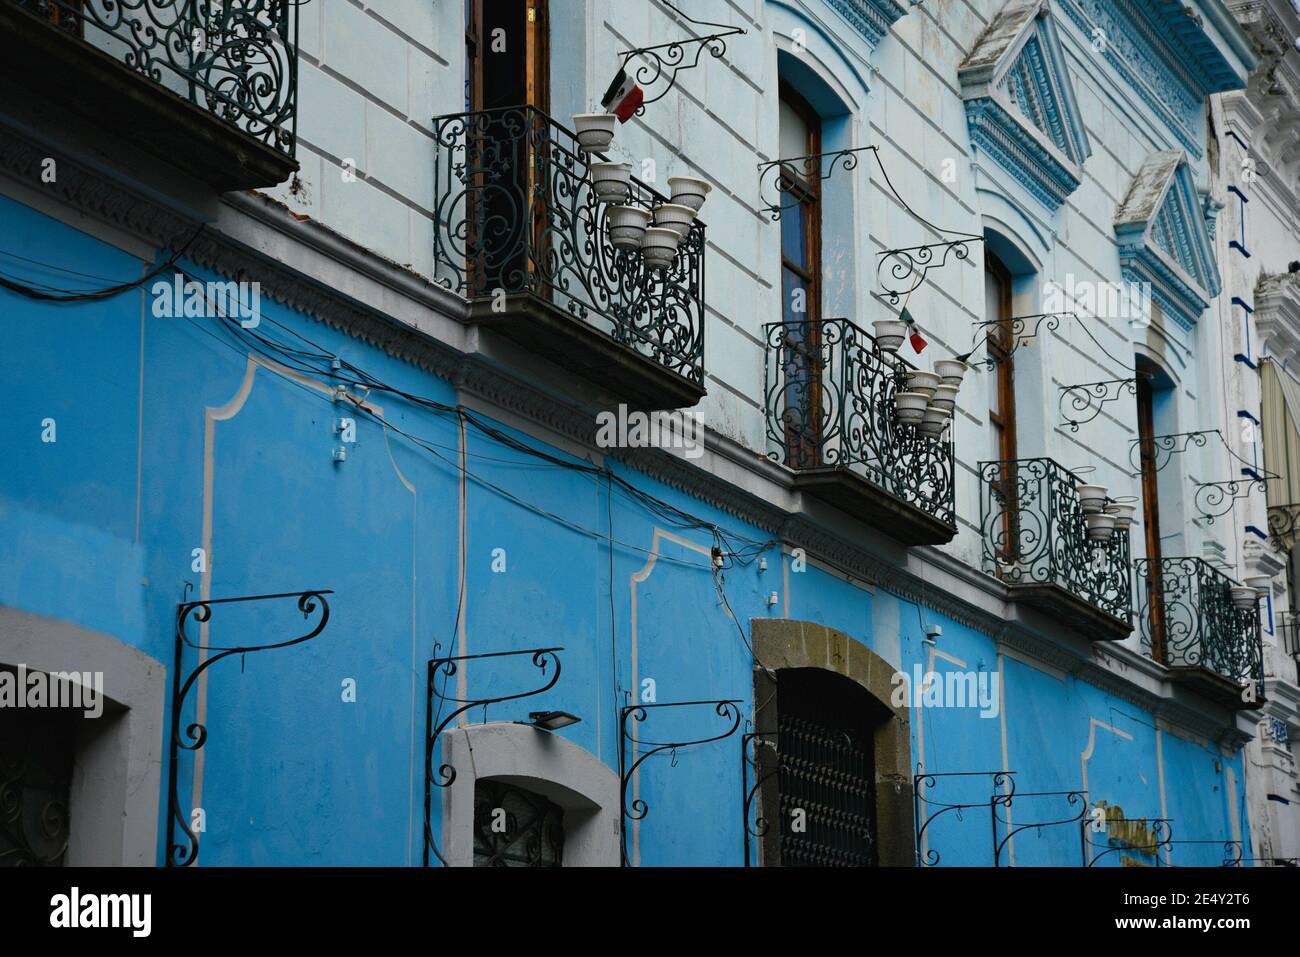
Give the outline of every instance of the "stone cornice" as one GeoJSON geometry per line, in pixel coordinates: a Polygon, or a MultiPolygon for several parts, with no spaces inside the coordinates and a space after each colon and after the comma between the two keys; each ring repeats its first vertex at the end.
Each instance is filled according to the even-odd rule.
{"type": "MultiPolygon", "coordinates": [[[[527,420],[594,451],[595,409],[576,397],[561,399],[545,375],[515,374],[518,356],[502,353],[483,331],[464,325],[465,305],[461,300],[273,202],[246,194],[226,198],[218,215],[190,248],[195,261],[232,278],[255,277],[267,296],[454,384],[462,394],[527,420]]],[[[792,473],[732,439],[708,431],[705,457],[696,464],[662,449],[616,450],[613,454],[644,473],[744,521],[854,577],[935,610],[1057,670],[1075,674],[1121,698],[1149,708],[1203,736],[1236,741],[1239,730],[1152,690],[1150,671],[1160,667],[1114,644],[1098,658],[1085,636],[1070,635],[1053,622],[1027,623],[1001,583],[936,548],[903,548],[854,519],[806,501],[793,491],[792,473]],[[1121,661],[1122,671],[1102,661],[1121,661]]],[[[61,157],[57,184],[49,185],[56,199],[113,227],[160,246],[175,245],[194,234],[194,219],[105,175],[61,157]]],[[[20,180],[39,183],[40,162],[49,150],[17,136],[0,137],[0,171],[20,180]]]]}
{"type": "Polygon", "coordinates": [[[1288,274],[1276,275],[1264,274],[1259,277],[1254,292],[1254,315],[1258,331],[1268,344],[1271,353],[1285,357],[1300,353],[1300,274],[1288,274]]]}

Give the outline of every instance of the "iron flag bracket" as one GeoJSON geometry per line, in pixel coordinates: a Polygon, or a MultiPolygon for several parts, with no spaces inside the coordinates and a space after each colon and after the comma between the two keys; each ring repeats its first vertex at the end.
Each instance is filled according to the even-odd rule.
{"type": "Polygon", "coordinates": [[[831,179],[837,168],[849,173],[855,169],[859,162],[858,153],[877,151],[878,147],[867,146],[779,159],[758,164],[759,190],[762,211],[769,214],[772,221],[780,221],[783,211],[798,206],[797,202],[785,202],[783,197],[801,182],[821,182],[831,179]],[[770,196],[775,191],[775,197],[770,196]]]}
{"type": "Polygon", "coordinates": [[[648,759],[658,754],[722,740],[733,735],[741,723],[740,699],[708,700],[641,704],[624,706],[621,710],[620,723],[621,742],[619,755],[620,771],[620,806],[621,824],[620,829],[622,866],[630,866],[627,844],[628,822],[644,819],[649,811],[648,803],[636,796],[629,805],[628,798],[629,787],[639,767],[648,759]],[[633,737],[629,722],[633,720],[639,723],[646,721],[651,709],[697,707],[711,706],[719,717],[729,720],[731,724],[722,733],[695,739],[669,742],[641,741],[633,737]],[[636,745],[651,745],[650,749],[635,757],[636,745]],[[633,759],[629,761],[629,742],[632,746],[633,759]]]}
{"type": "Polygon", "coordinates": [[[1058,405],[1064,423],[1069,425],[1071,432],[1077,432],[1080,426],[1097,419],[1106,404],[1116,401],[1124,394],[1137,396],[1137,378],[1126,378],[1071,385],[1062,385],[1058,405]],[[1068,412],[1065,406],[1068,398],[1070,407],[1068,412]]]}
{"type": "Polygon", "coordinates": [[[1001,853],[1016,835],[1024,831],[1077,823],[1083,819],[1088,809],[1086,792],[1081,790],[1015,793],[1013,788],[1011,793],[992,797],[992,808],[995,844],[994,849],[994,867],[1001,867],[1001,853]],[[1077,805],[1079,809],[1076,814],[1054,820],[1036,822],[1027,824],[1013,825],[1010,819],[1010,813],[1014,798],[1047,798],[1049,797],[1063,797],[1066,804],[1072,807],[1077,805]],[[1006,826],[1006,832],[1001,840],[997,839],[999,824],[1006,826]],[[1008,818],[1003,818],[998,813],[998,807],[1005,807],[1008,811],[1008,818]]]}
{"type": "Polygon", "coordinates": [[[698,67],[705,51],[718,60],[727,54],[726,37],[746,34],[744,28],[694,19],[667,0],[661,0],[662,4],[683,20],[696,26],[717,28],[719,32],[703,36],[622,51],[622,66],[625,71],[630,62],[639,56],[651,62],[639,64],[633,78],[644,88],[655,86],[666,74],[667,82],[661,91],[644,99],[635,114],[644,115],[646,106],[661,99],[674,87],[679,72],[698,67]],[[694,58],[687,64],[688,48],[694,48],[694,58]]]}
{"type": "Polygon", "coordinates": [[[564,650],[563,646],[550,647],[460,656],[447,656],[429,659],[427,673],[427,697],[425,753],[424,867],[430,866],[430,851],[444,867],[448,864],[434,839],[431,820],[433,787],[446,788],[453,784],[457,776],[455,767],[444,762],[434,769],[436,745],[441,734],[462,714],[476,707],[486,708],[494,704],[530,697],[551,690],[560,678],[561,662],[557,653],[564,650]],[[519,693],[483,698],[453,698],[438,690],[437,683],[440,673],[444,681],[458,674],[460,662],[531,655],[532,664],[545,675],[549,664],[554,663],[554,672],[543,686],[519,693]],[[434,698],[459,705],[441,719],[441,705],[437,717],[434,712],[434,698]]]}
{"type": "MultiPolygon", "coordinates": [[[[186,725],[182,741],[181,716],[186,698],[200,677],[216,663],[228,657],[293,646],[313,639],[323,631],[330,617],[330,608],[324,596],[334,593],[327,588],[297,592],[186,601],[178,603],[175,626],[175,657],[172,678],[171,713],[169,741],[169,804],[166,866],[189,866],[197,859],[200,839],[181,809],[178,762],[180,750],[197,752],[205,746],[208,735],[207,725],[197,720],[186,725]],[[189,619],[202,624],[210,620],[214,607],[238,603],[270,601],[280,599],[296,599],[298,609],[307,620],[320,607],[320,619],[308,633],[282,641],[258,645],[220,646],[194,643],[187,635],[186,628],[189,619]],[[182,681],[184,649],[189,646],[200,652],[200,661],[182,681]]],[[[184,593],[189,594],[192,585],[187,582],[184,593]]]]}
{"type": "Polygon", "coordinates": [[[993,823],[995,847],[997,842],[996,816],[994,809],[995,802],[1010,801],[1015,795],[1015,771],[972,772],[922,773],[913,776],[913,787],[916,859],[918,867],[936,867],[942,857],[938,851],[927,847],[923,850],[926,832],[933,823],[944,815],[954,812],[960,820],[964,810],[988,808],[993,823]],[[923,797],[923,790],[927,792],[937,787],[940,778],[963,778],[981,777],[990,778],[993,792],[987,800],[970,803],[951,803],[929,800],[923,797]],[[936,806],[940,809],[922,819],[921,812],[922,805],[936,806]],[[1006,787],[1005,793],[997,790],[1006,787]]]}

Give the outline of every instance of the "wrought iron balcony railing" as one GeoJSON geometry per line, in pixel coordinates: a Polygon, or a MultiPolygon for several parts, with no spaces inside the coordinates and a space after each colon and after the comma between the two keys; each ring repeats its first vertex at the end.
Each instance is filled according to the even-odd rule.
{"type": "MultiPolygon", "coordinates": [[[[33,50],[43,49],[47,37],[32,30],[53,31],[80,41],[134,73],[180,97],[286,157],[294,155],[297,69],[296,0],[0,0],[0,4],[25,12],[23,35],[11,38],[33,50]]],[[[43,64],[52,70],[60,67],[47,58],[43,64]]],[[[6,31],[16,34],[20,31],[6,23],[6,31]]],[[[94,96],[96,91],[82,89],[83,95],[94,96]]]]}
{"type": "Polygon", "coordinates": [[[849,510],[876,512],[892,534],[912,543],[949,541],[955,533],[954,456],[951,439],[927,436],[914,426],[899,421],[894,396],[905,389],[911,365],[895,353],[881,348],[875,338],[845,318],[778,322],[765,325],[767,350],[765,393],[769,457],[807,476],[836,472],[856,475],[907,509],[900,513],[890,501],[876,511],[867,493],[849,510]],[[929,527],[910,534],[896,520],[907,521],[909,510],[920,514],[929,527]]]}
{"type": "MultiPolygon", "coordinates": [[[[534,107],[514,107],[438,117],[434,121],[437,150],[435,162],[435,266],[440,283],[473,301],[493,302],[494,297],[524,295],[543,301],[578,322],[597,328],[616,343],[687,381],[703,395],[705,226],[694,220],[669,266],[652,269],[639,249],[616,248],[608,239],[607,204],[598,200],[590,166],[605,158],[580,151],[576,135],[534,107]]],[[[619,203],[651,211],[670,200],[633,176],[627,199],[619,203]]]]}
{"type": "Polygon", "coordinates": [[[1134,562],[1140,597],[1141,648],[1155,660],[1174,670],[1191,669],[1210,673],[1238,688],[1251,687],[1255,695],[1244,704],[1255,703],[1263,699],[1264,680],[1261,629],[1258,608],[1242,609],[1234,605],[1230,589],[1237,584],[1201,558],[1163,558],[1157,569],[1146,559],[1134,562]]]}
{"type": "Polygon", "coordinates": [[[981,462],[981,521],[984,569],[1010,586],[1034,593],[1054,586],[1111,618],[1118,633],[1107,633],[1108,638],[1122,637],[1129,632],[1132,606],[1129,530],[1115,528],[1105,540],[1091,540],[1079,491],[1080,478],[1050,458],[981,462]]]}

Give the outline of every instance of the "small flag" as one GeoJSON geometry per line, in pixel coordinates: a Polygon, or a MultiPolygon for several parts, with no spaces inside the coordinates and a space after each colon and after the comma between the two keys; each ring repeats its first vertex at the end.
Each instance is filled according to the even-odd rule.
{"type": "Polygon", "coordinates": [[[916,354],[920,354],[929,343],[920,333],[916,326],[915,321],[905,307],[900,314],[900,318],[906,325],[909,331],[909,340],[913,349],[916,354]]]}
{"type": "Polygon", "coordinates": [[[621,68],[609,87],[601,103],[603,109],[617,116],[621,123],[626,123],[644,102],[644,90],[621,68]]]}

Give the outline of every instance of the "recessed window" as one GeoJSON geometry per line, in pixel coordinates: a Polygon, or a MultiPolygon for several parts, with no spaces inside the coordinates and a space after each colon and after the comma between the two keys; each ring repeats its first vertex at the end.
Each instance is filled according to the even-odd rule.
{"type": "Polygon", "coordinates": [[[562,867],[564,844],[563,808],[542,795],[501,781],[479,780],[475,786],[474,842],[473,861],[475,867],[562,867]]]}

